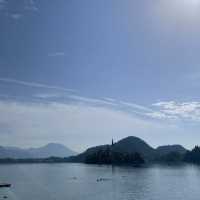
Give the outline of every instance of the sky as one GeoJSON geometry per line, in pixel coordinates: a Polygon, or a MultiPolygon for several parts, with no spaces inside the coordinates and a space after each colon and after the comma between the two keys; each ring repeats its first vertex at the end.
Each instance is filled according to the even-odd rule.
{"type": "Polygon", "coordinates": [[[190,149],[200,141],[200,58],[199,54],[200,50],[200,0],[100,0],[75,0],[0,0],[0,140],[0,146],[37,147],[52,142],[62,143],[76,151],[80,152],[91,146],[110,143],[112,138],[116,141],[130,135],[142,138],[154,147],[165,144],[181,144],[190,149]]]}

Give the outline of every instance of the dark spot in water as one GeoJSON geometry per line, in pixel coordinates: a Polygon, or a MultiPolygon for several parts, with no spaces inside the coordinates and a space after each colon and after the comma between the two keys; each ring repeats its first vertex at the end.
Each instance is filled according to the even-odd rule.
{"type": "Polygon", "coordinates": [[[98,177],[97,182],[108,181],[111,179],[107,178],[99,178],[98,177]]]}

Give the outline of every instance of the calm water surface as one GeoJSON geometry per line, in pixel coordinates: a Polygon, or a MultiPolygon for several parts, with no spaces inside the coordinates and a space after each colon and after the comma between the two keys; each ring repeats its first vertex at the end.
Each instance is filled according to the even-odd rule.
{"type": "Polygon", "coordinates": [[[180,200],[200,200],[200,167],[187,165],[187,166],[172,167],[166,166],[155,166],[144,168],[120,167],[102,166],[79,164],[17,164],[15,165],[0,165],[0,182],[8,182],[13,184],[12,188],[8,189],[0,189],[0,199],[3,199],[4,194],[8,196],[8,199],[27,200],[99,200],[180,200]]]}

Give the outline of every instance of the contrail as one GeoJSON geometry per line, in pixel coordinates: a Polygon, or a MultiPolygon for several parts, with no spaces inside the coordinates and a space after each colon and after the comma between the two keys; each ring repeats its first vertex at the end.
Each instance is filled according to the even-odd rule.
{"type": "Polygon", "coordinates": [[[67,92],[76,92],[76,90],[72,89],[65,88],[63,87],[55,86],[47,85],[39,83],[33,82],[28,82],[14,79],[8,78],[0,78],[1,83],[2,82],[21,85],[28,87],[34,87],[39,88],[50,89],[62,91],[67,92]]]}

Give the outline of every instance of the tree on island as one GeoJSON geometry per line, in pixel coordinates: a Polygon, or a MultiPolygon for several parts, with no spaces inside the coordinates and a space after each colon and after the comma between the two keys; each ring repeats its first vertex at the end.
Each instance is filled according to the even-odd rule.
{"type": "Polygon", "coordinates": [[[158,162],[171,163],[178,163],[182,161],[183,157],[183,155],[182,155],[178,152],[174,152],[176,151],[172,152],[171,152],[165,155],[157,157],[157,158],[154,160],[158,162]]]}
{"type": "Polygon", "coordinates": [[[116,152],[112,151],[112,148],[108,147],[107,146],[106,150],[100,150],[94,153],[90,154],[86,156],[85,163],[92,164],[136,164],[134,165],[144,164],[145,162],[141,155],[138,153],[132,153],[134,154],[126,153],[116,152]]]}
{"type": "Polygon", "coordinates": [[[200,164],[200,147],[199,146],[195,146],[195,147],[192,151],[188,151],[185,155],[184,160],[186,162],[198,164],[200,164]]]}

